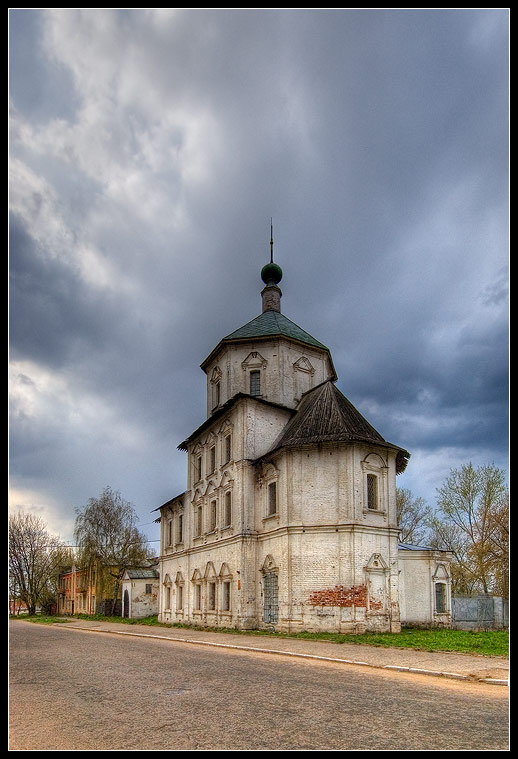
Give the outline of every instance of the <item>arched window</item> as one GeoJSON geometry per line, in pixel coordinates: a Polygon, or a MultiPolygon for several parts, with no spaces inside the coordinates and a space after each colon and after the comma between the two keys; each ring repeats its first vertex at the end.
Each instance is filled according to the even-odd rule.
{"type": "Polygon", "coordinates": [[[227,527],[231,526],[232,522],[232,490],[226,490],[224,497],[224,506],[223,523],[223,527],[227,527]]]}

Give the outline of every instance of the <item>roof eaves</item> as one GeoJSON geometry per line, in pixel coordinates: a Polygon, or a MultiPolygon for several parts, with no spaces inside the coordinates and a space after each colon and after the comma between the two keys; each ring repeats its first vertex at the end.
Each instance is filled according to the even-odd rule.
{"type": "Polygon", "coordinates": [[[276,403],[259,397],[240,392],[233,396],[228,400],[209,417],[187,438],[178,445],[179,450],[188,451],[188,444],[206,429],[223,416],[235,405],[241,400],[246,399],[272,407],[288,411],[294,414],[295,410],[288,407],[282,404],[276,403]]]}

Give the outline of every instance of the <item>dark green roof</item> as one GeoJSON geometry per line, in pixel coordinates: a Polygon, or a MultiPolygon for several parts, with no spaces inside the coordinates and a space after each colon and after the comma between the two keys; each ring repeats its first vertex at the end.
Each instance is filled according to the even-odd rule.
{"type": "MultiPolygon", "coordinates": [[[[219,350],[222,345],[229,343],[283,337],[294,340],[300,343],[326,351],[329,355],[332,364],[331,354],[329,348],[320,342],[280,312],[273,310],[267,310],[238,329],[223,338],[200,366],[204,369],[212,358],[219,350]]],[[[336,379],[336,373],[333,366],[333,371],[336,379]]]]}
{"type": "Polygon", "coordinates": [[[240,328],[223,338],[222,342],[252,338],[280,336],[285,336],[322,349],[329,350],[326,346],[321,343],[300,327],[281,313],[273,310],[269,310],[264,312],[240,328]]]}

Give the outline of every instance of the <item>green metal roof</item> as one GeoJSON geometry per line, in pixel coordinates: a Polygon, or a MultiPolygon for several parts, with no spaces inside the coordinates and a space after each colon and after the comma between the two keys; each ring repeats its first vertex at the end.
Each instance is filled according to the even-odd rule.
{"type": "Polygon", "coordinates": [[[329,350],[326,346],[321,343],[304,330],[281,313],[273,310],[268,310],[233,332],[222,339],[222,342],[245,339],[279,336],[285,336],[322,349],[329,350]]]}

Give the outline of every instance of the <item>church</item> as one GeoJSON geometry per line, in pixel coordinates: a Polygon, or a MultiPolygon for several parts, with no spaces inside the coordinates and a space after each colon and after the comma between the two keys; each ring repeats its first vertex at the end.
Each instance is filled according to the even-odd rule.
{"type": "Polygon", "coordinates": [[[451,626],[451,591],[450,554],[427,547],[400,545],[396,511],[396,476],[405,470],[410,454],[399,445],[386,441],[336,387],[337,377],[330,349],[281,313],[281,268],[273,260],[273,239],[269,261],[262,269],[262,313],[221,340],[200,365],[206,376],[206,420],[178,447],[187,453],[187,490],[159,506],[161,526],[159,616],[160,622],[246,629],[268,629],[287,632],[312,631],[352,632],[377,631],[400,632],[402,624],[451,626]]]}

